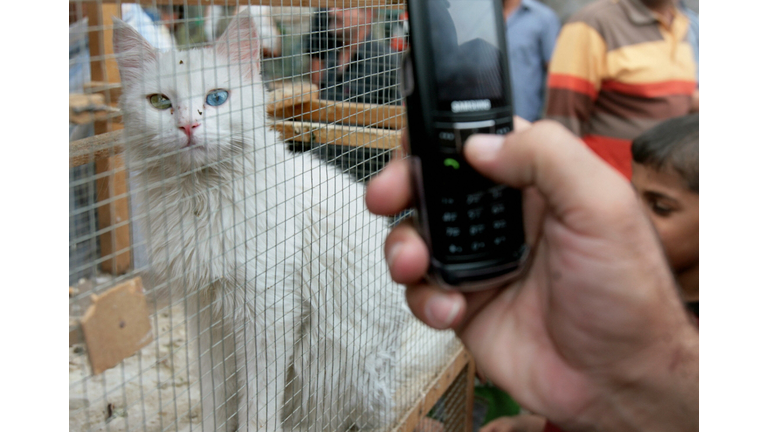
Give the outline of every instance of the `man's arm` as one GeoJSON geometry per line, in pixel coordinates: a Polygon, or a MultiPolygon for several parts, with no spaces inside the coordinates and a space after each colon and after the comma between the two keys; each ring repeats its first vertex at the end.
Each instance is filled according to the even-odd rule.
{"type": "Polygon", "coordinates": [[[311,83],[320,86],[324,67],[325,65],[323,61],[317,57],[310,57],[310,69],[309,74],[311,83]]]}
{"type": "Polygon", "coordinates": [[[554,51],[561,26],[560,21],[556,14],[553,11],[552,13],[546,14],[542,17],[543,23],[539,45],[540,54],[545,63],[545,66],[548,70],[554,51]]]}
{"type": "Polygon", "coordinates": [[[566,24],[560,33],[550,63],[548,82],[546,117],[558,121],[579,137],[584,134],[584,126],[591,116],[594,103],[600,90],[602,78],[605,74],[606,45],[602,37],[594,28],[585,23],[576,21],[566,24]]]}

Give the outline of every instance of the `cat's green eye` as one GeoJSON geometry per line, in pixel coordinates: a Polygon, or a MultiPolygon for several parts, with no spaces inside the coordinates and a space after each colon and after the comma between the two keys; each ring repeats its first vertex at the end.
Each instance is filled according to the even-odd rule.
{"type": "Polygon", "coordinates": [[[148,99],[151,105],[156,108],[161,110],[165,110],[171,108],[172,104],[169,98],[162,94],[153,94],[148,96],[148,99]]]}

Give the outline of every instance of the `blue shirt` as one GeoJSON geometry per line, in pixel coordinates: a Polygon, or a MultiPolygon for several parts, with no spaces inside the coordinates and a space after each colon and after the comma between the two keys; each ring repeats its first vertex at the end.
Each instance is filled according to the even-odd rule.
{"type": "Polygon", "coordinates": [[[541,118],[546,93],[547,65],[552,55],[561,25],[559,19],[553,10],[535,0],[522,0],[519,6],[506,21],[506,31],[507,43],[514,96],[514,110],[517,115],[530,121],[534,121],[541,118]]]}
{"type": "Polygon", "coordinates": [[[689,41],[693,50],[693,54],[697,69],[696,74],[698,81],[699,75],[699,17],[694,11],[687,7],[684,2],[680,2],[679,7],[685,14],[689,20],[689,30],[688,35],[689,41]]]}

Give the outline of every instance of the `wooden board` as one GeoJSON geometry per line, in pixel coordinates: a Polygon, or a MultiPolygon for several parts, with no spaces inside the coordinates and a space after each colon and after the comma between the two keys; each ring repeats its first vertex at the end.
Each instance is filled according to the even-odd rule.
{"type": "Polygon", "coordinates": [[[467,379],[465,385],[465,405],[464,409],[465,415],[465,424],[464,431],[473,431],[474,397],[475,383],[476,371],[476,367],[474,359],[471,354],[467,351],[470,358],[467,365],[467,379]]]}
{"type": "Polygon", "coordinates": [[[104,95],[98,93],[92,94],[87,94],[69,93],[69,123],[84,125],[116,118],[121,116],[119,109],[106,105],[104,95]]]}
{"type": "MultiPolygon", "coordinates": [[[[119,16],[120,12],[117,4],[107,4],[84,2],[83,7],[89,23],[89,28],[98,28],[88,33],[91,62],[91,81],[109,84],[117,84],[121,83],[117,62],[114,56],[112,36],[112,17],[119,16]]],[[[113,100],[108,91],[105,95],[106,104],[111,105],[118,100],[113,100]]],[[[99,131],[97,127],[96,134],[111,130],[107,125],[107,129],[99,131]]]]}
{"type": "Polygon", "coordinates": [[[120,154],[124,151],[122,141],[123,130],[118,130],[70,142],[69,146],[70,168],[106,158],[120,154]]]}
{"type": "Polygon", "coordinates": [[[100,235],[100,246],[102,259],[101,266],[102,271],[114,274],[123,274],[130,268],[131,256],[130,220],[127,195],[127,177],[122,154],[96,160],[96,171],[105,175],[96,179],[98,224],[101,231],[105,231],[100,235]]]}
{"type": "MultiPolygon", "coordinates": [[[[399,148],[400,143],[401,131],[340,125],[332,125],[320,123],[285,121],[276,121],[273,126],[277,130],[283,135],[284,139],[309,143],[319,143],[385,149],[399,148]]],[[[122,129],[88,138],[70,142],[69,161],[70,167],[78,166],[93,161],[97,161],[120,154],[124,151],[122,136],[122,129]]]]}
{"type": "Polygon", "coordinates": [[[287,141],[296,141],[311,144],[330,144],[354,147],[364,147],[380,149],[394,149],[400,145],[401,132],[393,130],[331,124],[295,121],[276,121],[273,126],[283,137],[287,141]]]}
{"type": "MultiPolygon", "coordinates": [[[[470,354],[463,346],[453,357],[427,388],[424,395],[406,414],[394,430],[398,432],[410,432],[414,430],[420,422],[432,408],[441,396],[443,396],[451,385],[455,382],[465,367],[469,367],[467,381],[472,383],[471,392],[469,392],[469,384],[457,383],[459,385],[466,385],[468,390],[467,398],[473,398],[474,386],[474,362],[470,354]]],[[[469,416],[469,427],[466,431],[471,431],[471,408],[468,417],[469,416]]]]}
{"type": "Polygon", "coordinates": [[[290,99],[279,104],[277,103],[268,105],[268,113],[274,117],[291,120],[301,120],[311,122],[344,124],[349,125],[368,126],[377,128],[396,129],[402,129],[405,124],[404,109],[400,106],[378,105],[329,101],[312,99],[295,103],[290,99]]]}
{"type": "Polygon", "coordinates": [[[279,119],[364,126],[391,129],[402,129],[405,125],[405,115],[404,107],[399,105],[379,105],[326,100],[320,99],[317,87],[309,84],[289,85],[278,88],[270,94],[271,102],[267,104],[267,113],[274,118],[279,119]]]}
{"type": "Polygon", "coordinates": [[[109,98],[113,104],[117,102],[122,94],[122,84],[120,83],[97,81],[92,81],[84,83],[84,91],[87,93],[100,93],[109,98]]]}
{"type": "MultiPolygon", "coordinates": [[[[126,195],[127,189],[126,177],[121,156],[113,156],[106,159],[96,159],[97,188],[98,200],[109,203],[97,209],[99,231],[106,231],[100,237],[101,267],[103,271],[115,274],[121,274],[127,271],[130,266],[131,258],[130,252],[131,242],[128,223],[129,217],[127,196],[118,200],[115,195],[126,195]],[[119,227],[113,225],[123,224],[119,227]]],[[[90,26],[98,29],[89,33],[89,46],[91,61],[91,77],[94,82],[119,83],[120,79],[117,63],[113,55],[112,30],[112,17],[119,16],[120,11],[117,4],[95,3],[89,2],[83,4],[90,26]]],[[[122,124],[115,121],[111,116],[102,121],[94,122],[95,135],[122,129],[122,124]]],[[[106,105],[113,106],[116,101],[112,101],[110,92],[103,93],[106,105]]]]}

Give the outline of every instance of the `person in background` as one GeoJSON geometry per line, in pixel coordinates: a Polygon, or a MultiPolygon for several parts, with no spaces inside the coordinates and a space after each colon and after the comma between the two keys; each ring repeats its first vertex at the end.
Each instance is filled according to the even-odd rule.
{"type": "Polygon", "coordinates": [[[145,8],[138,4],[121,4],[121,13],[123,21],[135,29],[154,47],[163,51],[169,50],[174,48],[176,44],[173,35],[174,17],[173,13],[180,13],[180,11],[172,12],[164,16],[171,21],[163,21],[163,16],[160,11],[150,8],[145,8]]]}
{"type": "Polygon", "coordinates": [[[698,109],[694,99],[697,84],[693,48],[689,40],[689,19],[676,6],[678,0],[596,0],[573,15],[562,29],[550,64],[546,116],[561,123],[581,138],[595,152],[627,178],[631,178],[631,160],[630,145],[634,138],[664,120],[685,115],[698,109]]]}
{"type": "Polygon", "coordinates": [[[691,313],[698,319],[699,285],[699,119],[698,113],[669,120],[647,131],[633,141],[632,146],[633,169],[632,182],[647,214],[656,228],[680,289],[682,298],[691,313]]]}
{"type": "Polygon", "coordinates": [[[400,102],[398,83],[399,55],[383,42],[375,40],[372,33],[372,25],[374,21],[374,8],[355,8],[339,9],[333,8],[325,12],[319,11],[313,19],[318,29],[305,36],[305,45],[310,52],[310,80],[320,86],[321,98],[331,100],[378,104],[388,104],[400,102]],[[327,33],[322,29],[327,24],[327,33]],[[322,13],[327,13],[327,19],[323,17],[322,13]]]}
{"type": "Polygon", "coordinates": [[[699,50],[699,15],[686,5],[685,0],[679,0],[678,6],[689,19],[689,32],[688,37],[693,50],[694,60],[697,67],[697,82],[698,80],[699,50]]]}
{"type": "Polygon", "coordinates": [[[334,54],[339,45],[335,32],[330,31],[329,26],[330,17],[328,9],[321,8],[315,11],[312,16],[310,33],[304,36],[304,47],[310,58],[310,81],[315,85],[320,86],[326,63],[327,57],[334,54]]]}
{"type": "Polygon", "coordinates": [[[227,27],[231,19],[236,15],[242,13],[247,9],[250,16],[256,25],[260,43],[262,58],[268,58],[279,57],[282,52],[281,32],[273,16],[271,6],[242,6],[238,7],[224,6],[206,6],[204,13],[203,24],[205,40],[212,44],[224,31],[227,27]]]}
{"type": "Polygon", "coordinates": [[[699,19],[698,14],[691,9],[686,5],[685,0],[679,0],[679,8],[683,11],[690,21],[688,37],[693,50],[693,54],[696,65],[696,75],[697,87],[693,96],[693,111],[698,112],[699,108],[699,91],[698,87],[699,77],[699,19]]]}
{"type": "Polygon", "coordinates": [[[555,45],[560,28],[560,22],[555,12],[548,7],[535,0],[503,0],[503,10],[506,27],[506,36],[512,82],[515,114],[529,121],[535,121],[541,118],[545,100],[547,70],[555,45]]]}

